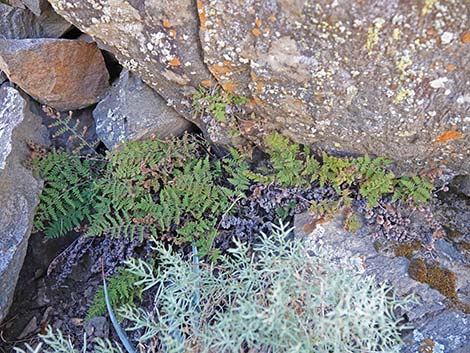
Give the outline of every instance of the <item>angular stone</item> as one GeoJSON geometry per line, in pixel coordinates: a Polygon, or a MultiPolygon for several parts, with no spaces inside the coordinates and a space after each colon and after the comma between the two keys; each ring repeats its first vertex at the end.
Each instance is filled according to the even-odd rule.
{"type": "MultiPolygon", "coordinates": [[[[307,248],[313,253],[320,247],[330,255],[332,260],[341,265],[352,267],[365,274],[374,276],[379,283],[387,283],[393,287],[396,294],[402,296],[406,296],[413,293],[418,301],[408,308],[406,312],[409,322],[416,330],[408,336],[401,351],[407,353],[416,352],[425,338],[429,338],[442,345],[445,352],[457,353],[459,348],[470,344],[470,337],[468,327],[470,315],[449,309],[446,304],[447,298],[427,285],[416,281],[409,276],[408,271],[410,260],[403,257],[394,257],[377,251],[373,245],[373,240],[370,235],[374,232],[367,226],[361,227],[357,233],[353,234],[346,231],[343,226],[344,217],[338,216],[329,222],[319,224],[312,230],[310,226],[312,219],[308,212],[294,216],[295,236],[305,239],[307,248]],[[447,323],[440,328],[440,323],[449,318],[453,318],[453,324],[447,323]]],[[[462,263],[460,256],[450,256],[454,253],[449,249],[449,244],[444,244],[440,242],[435,253],[435,259],[458,275],[457,292],[464,290],[463,286],[469,284],[468,266],[462,263]]]]}
{"type": "Polygon", "coordinates": [[[97,5],[87,0],[51,0],[54,9],[83,32],[88,34],[115,54],[120,63],[128,70],[135,73],[145,82],[159,93],[166,101],[186,118],[195,122],[203,130],[205,124],[192,114],[192,96],[200,84],[209,85],[216,83],[203,62],[198,33],[199,31],[197,13],[192,0],[173,1],[169,6],[167,2],[156,0],[108,1],[105,6],[97,5]]]}
{"type": "Polygon", "coordinates": [[[27,8],[37,16],[40,16],[44,10],[48,7],[48,3],[47,0],[9,0],[9,4],[12,6],[18,7],[23,9],[27,8]]]}
{"type": "Polygon", "coordinates": [[[48,142],[48,131],[41,123],[40,119],[29,111],[27,102],[20,96],[19,92],[7,84],[3,84],[0,88],[0,201],[1,208],[0,217],[0,227],[1,231],[0,246],[0,321],[6,316],[8,309],[11,304],[17,279],[23,263],[31,230],[34,212],[43,183],[34,178],[31,171],[24,165],[30,153],[27,142],[31,141],[35,143],[47,146],[48,142]]]}
{"type": "Polygon", "coordinates": [[[72,26],[54,11],[50,5],[46,4],[41,7],[41,15],[37,17],[34,13],[27,9],[17,8],[0,3],[0,38],[7,39],[42,38],[54,38],[59,37],[69,30],[72,26]]]}
{"type": "Polygon", "coordinates": [[[192,124],[167,105],[166,101],[135,75],[124,69],[118,81],[105,98],[98,104],[93,113],[96,123],[97,135],[109,149],[114,149],[124,142],[136,140],[154,135],[160,138],[179,135],[191,128],[192,124]]]}
{"type": "Polygon", "coordinates": [[[9,79],[41,103],[48,105],[60,111],[80,109],[95,103],[106,93],[109,87],[109,75],[105,65],[103,57],[96,45],[80,41],[57,39],[25,39],[21,40],[0,40],[0,69],[4,71],[9,79]]]}
{"type": "Polygon", "coordinates": [[[415,329],[412,333],[405,338],[405,342],[409,344],[402,351],[402,353],[409,353],[422,352],[426,342],[432,341],[434,345],[432,352],[459,353],[468,353],[470,346],[470,315],[451,310],[447,310],[426,321],[419,329],[415,329]]]}
{"type": "Polygon", "coordinates": [[[470,175],[465,175],[467,176],[458,176],[452,181],[452,185],[456,187],[459,193],[460,193],[470,198],[470,175]]]}
{"type": "MultiPolygon", "coordinates": [[[[470,123],[468,115],[470,104],[470,67],[467,59],[470,55],[470,33],[468,27],[468,9],[465,1],[375,0],[369,1],[331,0],[309,1],[287,0],[239,0],[227,1],[197,0],[195,8],[189,0],[175,1],[164,10],[164,2],[156,0],[108,1],[105,6],[96,6],[88,0],[50,0],[56,10],[82,30],[109,45],[122,63],[141,77],[190,120],[190,97],[197,85],[217,82],[226,90],[251,97],[258,121],[265,125],[255,131],[258,137],[274,128],[297,141],[315,145],[330,152],[365,153],[387,157],[396,161],[395,169],[397,173],[427,171],[438,168],[451,175],[470,173],[470,160],[467,153],[470,147],[470,123]],[[196,34],[196,15],[199,16],[200,44],[196,34]],[[208,74],[201,61],[202,56],[212,76],[208,74]]],[[[205,123],[196,121],[203,130],[205,123]]]]}

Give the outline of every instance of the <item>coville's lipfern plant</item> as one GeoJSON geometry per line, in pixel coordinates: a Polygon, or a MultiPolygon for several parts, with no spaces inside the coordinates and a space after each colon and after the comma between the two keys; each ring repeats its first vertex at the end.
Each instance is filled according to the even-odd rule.
{"type": "MultiPolygon", "coordinates": [[[[244,175],[255,182],[268,183],[275,182],[286,187],[307,187],[318,181],[320,188],[329,185],[342,197],[346,195],[343,190],[353,187],[357,187],[360,195],[367,200],[369,207],[375,207],[381,197],[392,194],[394,200],[400,200],[411,203],[428,202],[432,195],[433,184],[424,178],[416,176],[408,177],[397,177],[386,168],[393,162],[381,157],[373,159],[368,156],[355,158],[349,157],[335,157],[323,152],[321,158],[321,164],[312,154],[308,147],[293,143],[279,133],[274,132],[265,138],[265,149],[269,156],[270,167],[253,172],[249,170],[243,171],[244,175]]],[[[348,200],[343,199],[347,204],[348,200]]]]}
{"type": "Polygon", "coordinates": [[[54,151],[35,162],[37,172],[45,180],[45,185],[38,208],[35,224],[36,230],[44,230],[47,236],[54,237],[63,235],[77,227],[81,227],[87,236],[96,236],[107,235],[111,237],[157,235],[170,234],[174,241],[178,244],[195,242],[202,255],[210,252],[213,240],[217,235],[216,225],[224,213],[230,211],[230,207],[247,187],[246,177],[240,175],[234,167],[234,162],[227,163],[211,159],[207,154],[203,153],[205,142],[193,137],[186,136],[181,139],[174,139],[170,141],[149,140],[127,143],[122,149],[108,153],[106,157],[94,156],[86,158],[54,151]],[[225,187],[220,180],[228,175],[233,187],[225,187]]]}
{"type": "Polygon", "coordinates": [[[45,180],[45,186],[40,196],[40,202],[37,208],[34,223],[35,230],[45,231],[45,234],[50,237],[57,237],[70,231],[74,228],[80,226],[84,220],[89,220],[91,216],[92,210],[91,205],[96,193],[95,184],[95,180],[99,177],[98,166],[95,160],[83,158],[77,155],[71,155],[64,152],[53,151],[43,156],[39,159],[33,160],[33,166],[38,174],[45,180]]]}

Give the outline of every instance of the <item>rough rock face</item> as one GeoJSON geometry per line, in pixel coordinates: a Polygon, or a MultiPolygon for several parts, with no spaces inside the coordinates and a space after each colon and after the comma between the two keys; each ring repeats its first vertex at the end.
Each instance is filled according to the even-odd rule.
{"type": "MultiPolygon", "coordinates": [[[[350,266],[367,275],[374,275],[378,282],[391,284],[398,295],[404,296],[413,293],[419,301],[405,312],[414,331],[405,338],[405,343],[402,349],[402,353],[415,353],[431,339],[436,348],[433,352],[439,351],[449,353],[461,353],[460,349],[470,346],[470,329],[468,325],[470,315],[453,308],[451,301],[439,292],[422,283],[416,281],[409,276],[410,259],[403,257],[389,256],[385,253],[380,253],[375,249],[370,235],[371,231],[366,227],[361,228],[358,233],[352,234],[344,230],[342,217],[338,216],[333,221],[319,225],[310,233],[306,233],[304,226],[311,223],[311,217],[306,213],[295,216],[294,224],[296,237],[306,238],[308,248],[314,249],[320,246],[335,257],[335,261],[346,266],[350,266]]],[[[470,286],[469,266],[462,257],[450,244],[443,240],[439,240],[436,245],[436,259],[458,275],[457,290],[460,299],[468,304],[470,286]]]]}
{"type": "Polygon", "coordinates": [[[469,144],[470,76],[470,39],[468,6],[462,1],[417,0],[405,1],[351,1],[347,0],[306,2],[294,0],[240,0],[228,1],[198,0],[196,9],[189,0],[175,2],[165,10],[163,1],[155,0],[93,2],[85,0],[50,0],[56,10],[83,31],[106,43],[128,69],[135,72],[188,118],[190,96],[198,84],[220,83],[224,89],[252,97],[255,110],[267,128],[275,128],[298,141],[315,145],[331,151],[383,155],[398,161],[399,172],[439,167],[452,174],[470,174],[469,144]],[[201,61],[201,55],[211,74],[211,78],[201,61]],[[198,24],[200,29],[200,44],[196,32],[198,24]]]}
{"type": "Polygon", "coordinates": [[[178,136],[190,128],[192,124],[167,105],[165,100],[135,75],[124,70],[121,74],[119,79],[106,98],[99,102],[93,113],[96,123],[97,135],[109,149],[113,149],[123,142],[137,140],[154,134],[156,137],[163,138],[170,136],[178,136]]]}
{"type": "Polygon", "coordinates": [[[42,12],[46,9],[48,4],[47,0],[9,0],[9,4],[16,7],[23,8],[27,8],[37,16],[40,16],[42,12]]]}
{"type": "Polygon", "coordinates": [[[31,141],[44,145],[48,145],[48,133],[46,128],[41,124],[40,119],[29,112],[27,102],[22,98],[17,90],[5,84],[0,87],[0,210],[0,227],[1,231],[0,246],[0,322],[5,316],[12,300],[17,279],[26,253],[34,212],[42,186],[42,183],[34,178],[31,171],[24,164],[29,154],[29,150],[26,142],[31,141]]]}
{"type": "Polygon", "coordinates": [[[7,80],[7,79],[6,75],[2,72],[0,70],[0,84],[1,84],[7,80]]]}
{"type": "MultiPolygon", "coordinates": [[[[62,35],[71,28],[71,24],[64,20],[63,18],[53,11],[52,7],[48,4],[44,4],[40,7],[33,10],[36,14],[28,9],[17,8],[0,3],[0,38],[7,39],[40,38],[54,38],[62,35]],[[42,12],[38,15],[39,8],[42,12]]],[[[31,1],[31,6],[33,5],[31,1]]]]}
{"type": "Polygon", "coordinates": [[[78,41],[55,39],[0,40],[0,69],[4,71],[10,80],[40,102],[59,110],[71,110],[83,108],[95,103],[105,94],[109,87],[109,75],[102,54],[95,44],[78,41]]]}

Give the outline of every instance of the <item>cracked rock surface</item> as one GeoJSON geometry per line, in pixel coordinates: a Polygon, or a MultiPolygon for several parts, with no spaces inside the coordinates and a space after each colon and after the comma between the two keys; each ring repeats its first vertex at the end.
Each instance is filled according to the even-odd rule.
{"type": "Polygon", "coordinates": [[[34,178],[31,171],[25,165],[30,153],[27,142],[31,141],[38,144],[45,145],[49,143],[47,130],[41,123],[40,119],[29,111],[27,102],[20,96],[19,92],[7,84],[2,84],[0,88],[0,207],[0,227],[1,231],[0,246],[0,321],[4,318],[12,301],[16,283],[26,252],[32,225],[34,210],[38,201],[38,196],[42,188],[42,182],[34,178]]]}
{"type": "Polygon", "coordinates": [[[51,0],[52,5],[63,16],[82,30],[108,46],[127,69],[136,73],[182,114],[205,130],[205,122],[194,120],[190,113],[191,96],[199,85],[208,86],[218,83],[226,90],[249,96],[254,110],[268,130],[274,128],[297,141],[315,145],[329,151],[381,155],[397,161],[395,168],[399,173],[440,168],[449,175],[468,174],[470,170],[469,148],[470,110],[470,34],[468,26],[470,11],[467,3],[462,1],[380,0],[357,2],[348,0],[307,2],[291,0],[197,0],[195,5],[189,0],[175,1],[170,7],[157,0],[114,1],[64,0],[51,0]]]}

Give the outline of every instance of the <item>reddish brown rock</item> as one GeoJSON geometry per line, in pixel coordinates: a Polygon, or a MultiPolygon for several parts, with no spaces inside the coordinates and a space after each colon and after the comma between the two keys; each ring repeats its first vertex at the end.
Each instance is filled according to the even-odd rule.
{"type": "Polygon", "coordinates": [[[61,111],[80,109],[95,103],[106,93],[109,87],[109,75],[101,53],[95,44],[78,41],[54,39],[24,39],[22,40],[0,40],[0,70],[4,71],[8,78],[33,97],[40,102],[61,111]]]}
{"type": "Polygon", "coordinates": [[[49,1],[56,11],[83,32],[89,34],[98,43],[109,49],[126,69],[136,74],[166,100],[168,104],[185,117],[191,120],[204,130],[204,123],[198,120],[192,113],[192,97],[200,83],[215,84],[215,80],[204,65],[200,46],[198,19],[193,0],[183,0],[170,2],[151,0],[96,2],[91,2],[84,0],[49,1]]]}

